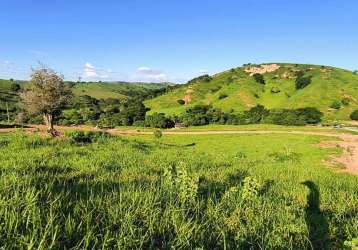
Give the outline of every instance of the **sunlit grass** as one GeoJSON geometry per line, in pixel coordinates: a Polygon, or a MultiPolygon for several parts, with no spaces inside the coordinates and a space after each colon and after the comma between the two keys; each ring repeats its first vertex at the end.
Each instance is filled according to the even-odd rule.
{"type": "Polygon", "coordinates": [[[326,247],[341,249],[344,241],[358,236],[358,178],[347,174],[336,173],[325,166],[323,161],[330,154],[338,153],[337,149],[322,149],[316,146],[324,137],[293,135],[234,135],[176,136],[164,135],[160,140],[150,136],[104,138],[92,143],[77,143],[65,138],[57,139],[44,138],[17,133],[0,136],[0,241],[3,248],[68,249],[109,249],[114,248],[129,249],[182,248],[186,249],[201,248],[208,249],[223,248],[304,249],[317,244],[317,237],[325,237],[326,247]],[[318,211],[307,208],[308,200],[316,205],[318,193],[318,211]],[[318,225],[322,229],[320,234],[312,234],[311,228],[318,225]]]}

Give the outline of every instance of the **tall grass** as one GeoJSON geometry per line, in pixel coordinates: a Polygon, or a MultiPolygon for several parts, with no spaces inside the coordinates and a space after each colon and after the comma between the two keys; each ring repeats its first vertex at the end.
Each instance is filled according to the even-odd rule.
{"type": "Polygon", "coordinates": [[[69,139],[48,139],[19,133],[0,137],[0,246],[5,249],[158,249],[249,249],[309,249],[313,247],[340,249],[345,241],[358,237],[358,177],[335,173],[323,166],[322,161],[328,153],[328,149],[320,149],[314,145],[322,138],[303,136],[285,135],[195,136],[191,137],[165,136],[160,143],[149,137],[133,138],[105,138],[92,143],[77,143],[69,139]]]}

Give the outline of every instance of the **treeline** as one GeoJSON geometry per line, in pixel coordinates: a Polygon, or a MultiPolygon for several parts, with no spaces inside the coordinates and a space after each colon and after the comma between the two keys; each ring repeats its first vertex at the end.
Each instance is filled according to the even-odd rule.
{"type": "MultiPolygon", "coordinates": [[[[56,118],[56,124],[59,125],[71,126],[76,125],[90,125],[105,128],[112,128],[116,126],[130,126],[139,121],[144,121],[146,113],[149,110],[144,106],[142,98],[134,98],[126,100],[122,100],[110,98],[106,99],[97,99],[87,95],[83,96],[75,96],[66,107],[56,118]]],[[[20,123],[33,123],[37,124],[42,122],[42,117],[39,115],[31,115],[21,112],[19,112],[17,121],[20,123]]]]}
{"type": "Polygon", "coordinates": [[[316,124],[320,122],[324,114],[317,109],[311,107],[295,109],[266,109],[263,105],[258,105],[250,109],[251,110],[236,113],[232,112],[223,112],[221,109],[217,109],[207,105],[198,105],[191,108],[188,108],[185,113],[179,116],[167,117],[161,113],[155,113],[146,117],[143,125],[148,127],[165,128],[169,128],[173,127],[175,123],[180,122],[187,126],[199,126],[211,124],[234,125],[240,125],[264,123],[282,125],[295,125],[297,126],[311,124],[316,124]]]}

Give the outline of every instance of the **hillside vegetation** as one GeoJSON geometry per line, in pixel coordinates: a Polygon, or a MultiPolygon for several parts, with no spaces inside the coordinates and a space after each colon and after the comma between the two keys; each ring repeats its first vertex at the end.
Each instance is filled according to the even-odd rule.
{"type": "Polygon", "coordinates": [[[231,112],[247,110],[259,104],[271,109],[280,108],[289,108],[316,107],[325,114],[324,120],[344,120],[348,119],[353,110],[358,109],[358,75],[351,71],[327,66],[296,64],[265,64],[261,65],[247,65],[229,70],[212,76],[205,76],[199,77],[190,81],[186,84],[179,86],[168,93],[153,99],[145,102],[146,106],[150,108],[152,113],[157,112],[162,112],[169,115],[179,114],[184,112],[188,107],[192,107],[199,104],[211,105],[215,108],[220,108],[224,111],[231,112]],[[302,78],[297,86],[297,78],[302,78]]]}
{"type": "MultiPolygon", "coordinates": [[[[103,102],[108,101],[112,103],[114,99],[118,102],[124,103],[132,99],[139,99],[141,100],[154,97],[166,91],[168,84],[166,83],[139,83],[117,82],[66,82],[66,84],[70,85],[74,96],[71,103],[67,109],[71,109],[77,104],[91,101],[94,102],[103,102]]],[[[19,97],[19,93],[25,89],[29,83],[27,81],[7,80],[0,80],[0,120],[6,121],[9,115],[10,121],[14,121],[16,117],[21,110],[19,97]]],[[[77,106],[75,110],[80,110],[77,106]]]]}

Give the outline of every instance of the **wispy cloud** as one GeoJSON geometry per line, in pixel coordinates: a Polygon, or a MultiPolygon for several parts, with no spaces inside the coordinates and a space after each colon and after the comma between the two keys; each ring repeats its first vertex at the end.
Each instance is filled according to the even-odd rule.
{"type": "Polygon", "coordinates": [[[165,73],[160,70],[156,70],[146,66],[142,66],[138,68],[137,67],[136,73],[131,76],[131,80],[137,81],[141,81],[160,82],[164,82],[169,81],[169,77],[165,73]]]}
{"type": "Polygon", "coordinates": [[[10,78],[23,79],[27,78],[30,72],[30,68],[28,69],[26,69],[11,61],[7,60],[0,60],[0,78],[10,78]]]}
{"type": "Polygon", "coordinates": [[[84,66],[82,76],[85,79],[90,80],[107,79],[111,77],[111,75],[115,74],[117,72],[115,72],[110,69],[101,69],[94,67],[91,63],[87,62],[84,66]]]}

